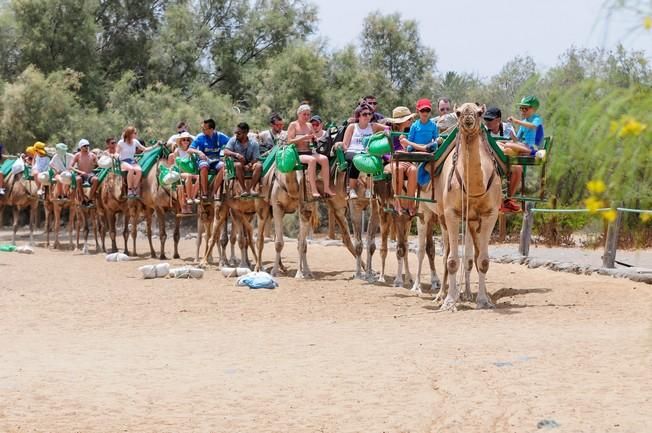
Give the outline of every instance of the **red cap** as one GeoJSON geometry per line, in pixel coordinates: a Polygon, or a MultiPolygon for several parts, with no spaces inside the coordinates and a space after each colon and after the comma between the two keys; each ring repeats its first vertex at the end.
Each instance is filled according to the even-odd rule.
{"type": "Polygon", "coordinates": [[[426,98],[422,98],[417,101],[416,106],[417,111],[419,111],[425,108],[427,108],[432,110],[432,105],[430,100],[426,98]]]}

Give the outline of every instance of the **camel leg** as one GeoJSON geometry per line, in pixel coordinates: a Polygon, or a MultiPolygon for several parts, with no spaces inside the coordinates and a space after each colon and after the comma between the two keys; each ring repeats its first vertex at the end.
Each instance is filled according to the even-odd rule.
{"type": "Polygon", "coordinates": [[[374,200],[369,207],[370,216],[367,228],[367,260],[366,258],[367,267],[365,276],[365,280],[369,282],[375,282],[377,277],[375,275],[372,268],[372,258],[376,248],[375,237],[376,239],[376,234],[379,224],[379,207],[378,201],[374,200]]]}
{"type": "Polygon", "coordinates": [[[111,253],[114,253],[118,251],[116,239],[116,224],[117,216],[114,212],[107,215],[108,228],[109,230],[109,235],[111,242],[111,253]]]}
{"type": "Polygon", "coordinates": [[[38,215],[38,201],[36,201],[36,202],[30,205],[30,225],[29,244],[31,247],[34,243],[34,236],[33,234],[35,226],[36,228],[36,223],[38,215]]]}
{"type": "Polygon", "coordinates": [[[129,209],[125,209],[123,212],[123,230],[124,250],[124,254],[129,255],[128,243],[129,235],[129,219],[130,221],[129,214],[129,209]]]}
{"type": "Polygon", "coordinates": [[[480,309],[495,308],[495,306],[492,302],[487,293],[486,286],[486,274],[489,268],[489,262],[488,246],[493,229],[497,219],[497,210],[481,223],[482,229],[479,233],[475,230],[472,230],[473,241],[475,248],[475,262],[478,273],[479,280],[478,289],[478,293],[476,301],[476,308],[480,309]]]}
{"type": "Polygon", "coordinates": [[[165,253],[165,244],[167,240],[167,234],[165,222],[165,214],[163,210],[159,209],[156,210],[157,216],[157,220],[159,231],[159,237],[160,247],[159,260],[167,260],[167,257],[165,253]]]}
{"type": "MultiPolygon", "coordinates": [[[[329,211],[333,210],[333,215],[342,235],[342,240],[348,251],[356,258],[356,250],[354,245],[349,231],[349,226],[346,217],[346,207],[335,208],[329,201],[329,211]]],[[[362,269],[366,269],[366,265],[364,262],[361,263],[362,269]]]]}
{"type": "MultiPolygon", "coordinates": [[[[229,233],[228,240],[230,249],[230,253],[229,257],[228,262],[231,266],[236,266],[238,262],[237,261],[235,250],[236,243],[239,243],[238,239],[242,239],[242,225],[239,220],[232,215],[231,218],[232,219],[231,232],[229,233]]],[[[241,260],[245,259],[241,256],[241,260]]]]}
{"type": "Polygon", "coordinates": [[[309,214],[306,214],[301,208],[298,210],[300,219],[299,224],[299,235],[297,241],[298,253],[299,257],[298,264],[298,269],[295,278],[298,279],[312,278],[312,274],[308,266],[307,257],[307,238],[310,227],[310,219],[309,214]]]}
{"type": "Polygon", "coordinates": [[[254,229],[252,223],[247,219],[243,217],[242,222],[242,236],[244,243],[241,247],[241,253],[243,258],[241,260],[241,267],[246,267],[250,269],[252,268],[252,264],[248,257],[248,248],[251,248],[252,254],[256,263],[258,262],[258,260],[254,246],[253,241],[253,233],[254,229]]]}
{"type": "Polygon", "coordinates": [[[132,242],[132,252],[133,256],[137,256],[137,245],[136,247],[138,231],[137,233],[140,214],[139,204],[135,203],[130,207],[130,218],[131,222],[130,227],[130,234],[132,242]]]}
{"type": "Polygon", "coordinates": [[[229,211],[221,208],[215,212],[213,225],[212,226],[212,232],[207,242],[207,245],[204,257],[199,266],[204,267],[208,265],[208,260],[212,253],[212,251],[220,236],[222,231],[223,225],[225,225],[226,219],[226,214],[229,211]]]}
{"type": "Polygon", "coordinates": [[[426,249],[426,253],[428,257],[430,272],[431,292],[434,293],[440,290],[441,286],[441,283],[436,271],[435,260],[436,252],[435,248],[435,244],[433,235],[434,223],[434,213],[430,222],[427,229],[426,249]]]}
{"type": "MultiPolygon", "coordinates": [[[[362,239],[362,213],[364,210],[352,202],[355,200],[349,200],[351,221],[353,226],[354,244],[355,267],[354,278],[358,279],[362,279],[362,267],[361,265],[363,248],[362,239]]],[[[367,266],[370,267],[371,263],[367,263],[367,266]]]]}
{"type": "Polygon", "coordinates": [[[256,260],[257,259],[255,270],[256,272],[260,271],[262,267],[262,253],[264,246],[265,237],[265,233],[270,214],[268,206],[265,206],[257,212],[258,216],[258,225],[257,248],[256,260]]]}
{"type": "MultiPolygon", "coordinates": [[[[416,276],[411,291],[421,295],[422,293],[420,277],[422,269],[422,262],[428,248],[429,244],[432,244],[431,219],[431,215],[428,210],[424,210],[424,221],[418,220],[417,225],[418,238],[417,257],[417,267],[416,276]]],[[[430,253],[429,255],[429,260],[431,260],[430,253]]]]}
{"type": "Polygon", "coordinates": [[[13,217],[12,227],[13,231],[12,236],[12,245],[16,245],[16,241],[17,233],[19,222],[20,211],[18,206],[14,206],[12,209],[12,219],[13,217]]]}
{"type": "Polygon", "coordinates": [[[442,218],[440,221],[440,227],[442,232],[443,254],[443,262],[444,274],[442,280],[442,284],[440,289],[436,296],[434,297],[433,302],[438,303],[442,303],[445,298],[447,294],[448,288],[448,269],[447,264],[448,258],[450,254],[450,246],[446,226],[442,218]]]}
{"type": "MultiPolygon", "coordinates": [[[[229,233],[228,229],[229,223],[229,210],[224,210],[220,209],[220,213],[224,213],[224,221],[222,229],[220,233],[219,242],[218,246],[220,259],[219,262],[220,266],[230,266],[229,262],[226,255],[226,248],[228,244],[229,240],[229,233]]],[[[232,220],[231,225],[231,231],[235,230],[234,229],[234,225],[232,220]]]]}
{"type": "Polygon", "coordinates": [[[68,230],[69,238],[69,242],[70,250],[73,250],[75,245],[74,244],[74,236],[73,234],[76,215],[76,211],[71,204],[68,208],[69,212],[68,230]]]}
{"type": "Polygon", "coordinates": [[[45,224],[44,228],[46,237],[46,248],[49,248],[50,242],[50,235],[51,215],[50,209],[47,203],[48,202],[44,202],[45,224]]]}
{"type": "Polygon", "coordinates": [[[465,287],[464,291],[461,296],[462,301],[472,301],[473,299],[471,288],[470,276],[473,265],[473,261],[474,255],[478,255],[474,251],[474,246],[473,239],[471,234],[471,230],[467,228],[466,233],[464,255],[464,281],[465,287]]]}
{"type": "Polygon", "coordinates": [[[278,276],[279,271],[285,272],[286,270],[282,264],[281,259],[281,253],[283,249],[284,244],[283,233],[283,220],[284,212],[281,207],[277,205],[273,205],[272,215],[273,217],[275,233],[275,258],[274,265],[272,269],[271,275],[275,277],[278,276]]]}
{"type": "Polygon", "coordinates": [[[59,239],[59,234],[61,214],[61,207],[58,205],[54,205],[54,210],[53,208],[54,216],[54,228],[53,226],[55,240],[54,238],[54,246],[53,244],[54,249],[56,249],[60,248],[59,239]]]}
{"type": "Polygon", "coordinates": [[[440,310],[446,310],[455,311],[460,294],[457,284],[456,277],[460,262],[459,258],[458,235],[460,222],[458,217],[452,209],[445,212],[446,223],[449,245],[449,253],[446,264],[446,267],[449,273],[448,278],[449,285],[448,292],[440,310]]]}
{"type": "Polygon", "coordinates": [[[198,212],[197,225],[197,232],[196,247],[195,262],[198,263],[199,261],[199,253],[201,246],[202,242],[204,225],[203,218],[203,213],[204,211],[200,209],[198,212]]]}
{"type": "Polygon", "coordinates": [[[412,219],[406,216],[408,218],[405,225],[405,233],[404,237],[405,253],[403,257],[405,269],[405,281],[407,281],[409,285],[412,285],[414,281],[412,274],[409,267],[409,237],[412,223],[412,219]]]}
{"type": "Polygon", "coordinates": [[[397,273],[394,282],[394,287],[403,287],[404,282],[403,267],[405,263],[405,257],[407,254],[407,240],[405,235],[406,231],[405,227],[407,215],[396,215],[394,219],[397,237],[396,246],[397,268],[397,273]]]}
{"type": "Polygon", "coordinates": [[[381,271],[379,276],[378,281],[384,283],[386,282],[386,276],[385,272],[386,264],[386,260],[388,253],[388,244],[391,225],[391,214],[387,212],[383,209],[380,209],[380,222],[381,244],[380,248],[381,264],[381,271]]]}
{"type": "Polygon", "coordinates": [[[173,258],[178,259],[180,258],[180,253],[179,255],[178,247],[180,239],[180,219],[179,217],[175,217],[175,225],[174,232],[173,236],[174,246],[173,258]]]}

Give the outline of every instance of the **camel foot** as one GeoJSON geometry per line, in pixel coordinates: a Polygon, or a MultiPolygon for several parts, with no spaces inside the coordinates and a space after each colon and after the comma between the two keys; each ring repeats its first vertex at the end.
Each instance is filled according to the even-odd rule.
{"type": "Polygon", "coordinates": [[[361,271],[356,271],[358,272],[354,273],[353,278],[356,279],[361,280],[365,280],[364,275],[361,271]]]}
{"type": "Polygon", "coordinates": [[[179,253],[177,252],[173,254],[173,258],[175,259],[179,259],[180,257],[179,253]]]}
{"type": "Polygon", "coordinates": [[[198,266],[199,268],[204,269],[208,267],[208,261],[205,259],[201,259],[203,260],[199,261],[198,266]]]}
{"type": "Polygon", "coordinates": [[[295,279],[312,279],[313,277],[311,272],[308,272],[304,273],[301,271],[297,271],[297,272],[295,275],[295,279]]]}
{"type": "Polygon", "coordinates": [[[473,295],[471,291],[470,290],[465,290],[461,295],[461,300],[465,302],[472,302],[473,300],[473,295]]]}
{"type": "Polygon", "coordinates": [[[443,302],[444,294],[442,290],[440,289],[436,296],[433,299],[433,303],[438,304],[442,304],[443,302]]]}
{"type": "Polygon", "coordinates": [[[420,283],[416,282],[415,282],[410,290],[412,292],[418,295],[419,296],[423,294],[420,283]]]}
{"type": "MultiPolygon", "coordinates": [[[[164,253],[159,256],[159,260],[167,260],[167,257],[164,253]]],[[[155,258],[155,257],[156,256],[152,257],[155,258]]]]}
{"type": "Polygon", "coordinates": [[[440,311],[449,311],[453,312],[457,311],[456,305],[456,301],[451,298],[447,297],[444,301],[440,308],[440,311]]]}
{"type": "Polygon", "coordinates": [[[381,274],[378,278],[378,280],[377,281],[381,283],[386,283],[386,279],[384,274],[381,274]]]}
{"type": "Polygon", "coordinates": [[[403,287],[404,282],[402,278],[397,277],[394,279],[393,286],[394,287],[403,287]]]}
{"type": "Polygon", "coordinates": [[[368,271],[366,274],[365,279],[368,283],[374,283],[378,281],[378,277],[377,274],[372,271],[368,271]]]}
{"type": "Polygon", "coordinates": [[[438,277],[435,277],[431,279],[431,290],[433,293],[436,292],[441,289],[441,283],[438,277]]]}
{"type": "Polygon", "coordinates": [[[88,247],[85,244],[84,247],[82,249],[82,254],[85,255],[89,255],[88,247]]]}
{"type": "Polygon", "coordinates": [[[487,298],[485,299],[478,299],[477,303],[476,304],[476,309],[492,309],[496,308],[495,304],[494,304],[487,298]]]}

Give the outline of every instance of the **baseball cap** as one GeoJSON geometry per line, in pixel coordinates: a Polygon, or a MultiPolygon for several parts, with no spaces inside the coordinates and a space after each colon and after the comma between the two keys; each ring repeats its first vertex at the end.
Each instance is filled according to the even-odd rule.
{"type": "Polygon", "coordinates": [[[320,123],[322,123],[322,118],[318,115],[313,115],[310,120],[310,122],[316,121],[320,123]]]}
{"type": "Polygon", "coordinates": [[[495,119],[498,118],[502,118],[502,114],[500,109],[496,107],[489,107],[485,112],[483,116],[484,120],[490,121],[495,119]]]}
{"type": "Polygon", "coordinates": [[[533,96],[529,95],[531,96],[526,96],[522,98],[519,104],[519,106],[523,106],[532,107],[536,109],[539,108],[540,104],[539,99],[535,96],[533,96]]]}
{"type": "Polygon", "coordinates": [[[427,108],[432,110],[432,105],[430,100],[426,98],[422,98],[417,101],[416,106],[417,111],[427,108]]]}

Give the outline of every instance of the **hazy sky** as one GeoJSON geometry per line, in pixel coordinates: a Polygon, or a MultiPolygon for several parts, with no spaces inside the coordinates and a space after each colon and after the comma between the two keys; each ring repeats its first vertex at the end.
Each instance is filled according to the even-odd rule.
{"type": "Polygon", "coordinates": [[[642,18],[636,19],[631,15],[620,14],[607,21],[604,0],[545,0],[541,1],[493,0],[486,1],[394,0],[329,0],[319,2],[319,35],[327,39],[331,48],[340,48],[350,43],[358,44],[364,17],[373,11],[379,10],[386,14],[399,12],[404,19],[413,19],[418,22],[423,43],[436,51],[438,70],[477,73],[482,79],[496,74],[505,63],[517,55],[530,55],[541,69],[556,65],[559,55],[572,46],[613,48],[620,40],[626,48],[645,50],[649,59],[652,53],[652,31],[644,32],[642,18]]]}

